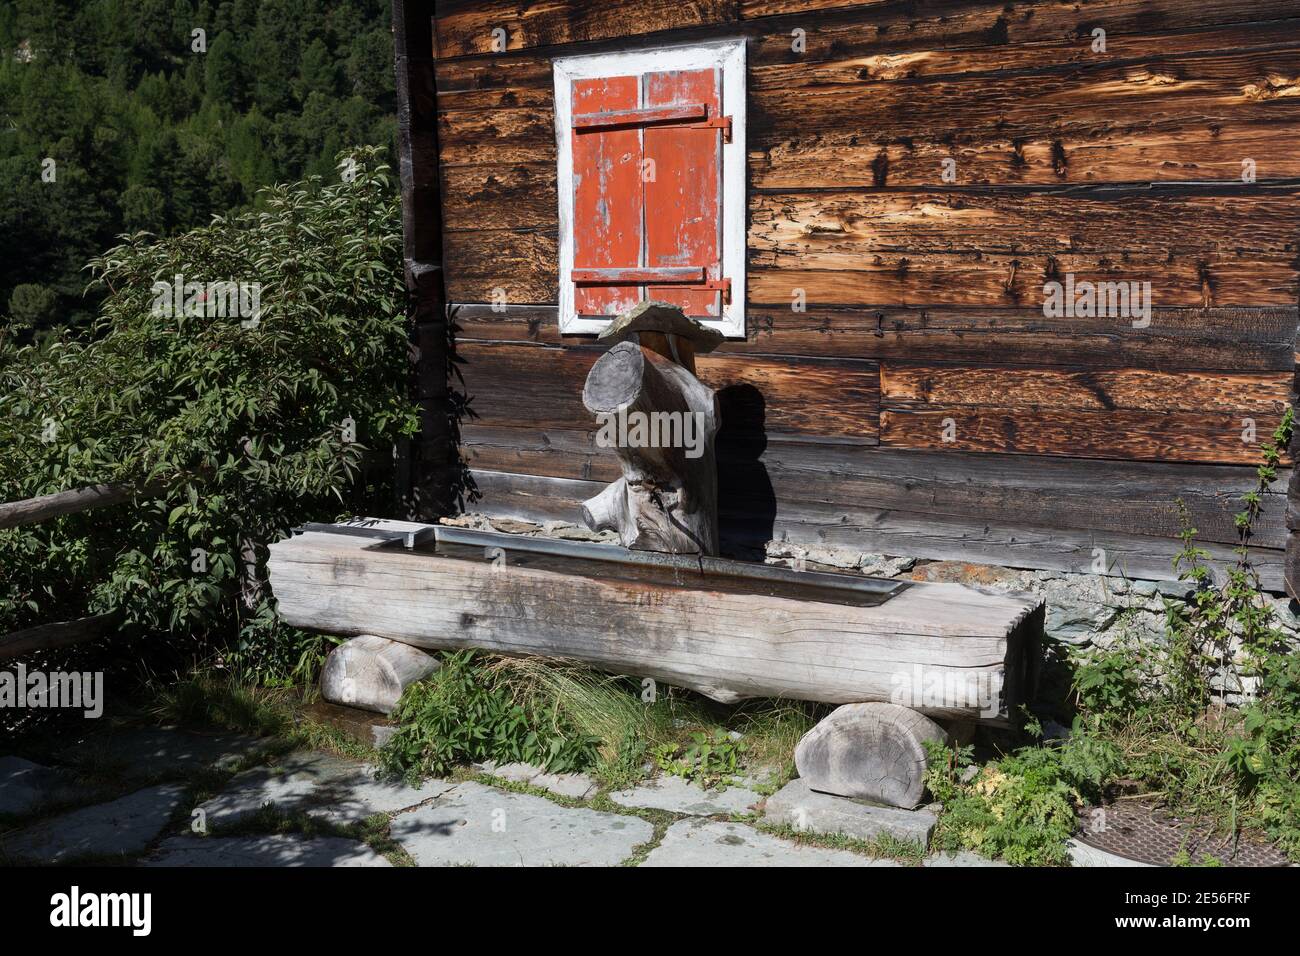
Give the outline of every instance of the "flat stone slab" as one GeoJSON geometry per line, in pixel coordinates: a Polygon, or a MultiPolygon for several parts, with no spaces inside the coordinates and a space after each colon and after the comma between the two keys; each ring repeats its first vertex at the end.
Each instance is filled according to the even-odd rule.
{"type": "Polygon", "coordinates": [[[975,868],[984,867],[1007,868],[1011,865],[1002,861],[988,859],[970,851],[963,850],[954,853],[950,852],[938,853],[923,860],[922,865],[927,867],[948,868],[975,868]]]}
{"type": "Polygon", "coordinates": [[[643,782],[632,789],[610,793],[610,799],[617,804],[631,808],[664,810],[684,815],[699,816],[729,815],[751,813],[753,805],[764,799],[761,794],[742,786],[730,786],[723,790],[706,790],[697,783],[673,776],[662,776],[652,780],[643,782]]]}
{"type": "Polygon", "coordinates": [[[131,855],[141,852],[166,826],[181,804],[185,788],[177,784],[167,784],[143,789],[108,803],[93,805],[55,817],[11,835],[0,842],[0,857],[55,863],[82,857],[131,855]]]}
{"type": "Polygon", "coordinates": [[[75,782],[67,772],[46,767],[16,756],[0,757],[0,815],[15,816],[29,814],[43,806],[74,800],[84,795],[84,791],[76,787],[75,782]]]}
{"type": "Polygon", "coordinates": [[[829,866],[844,867],[890,867],[900,865],[891,860],[873,859],[850,851],[800,845],[760,831],[744,824],[701,820],[682,820],[670,825],[660,845],[650,852],[641,866],[654,867],[749,867],[772,866],[807,867],[829,866]]]}
{"type": "Polygon", "coordinates": [[[140,779],[207,769],[228,769],[240,760],[270,746],[271,740],[236,734],[203,734],[172,727],[121,730],[92,735],[64,751],[60,756],[68,762],[111,773],[127,779],[140,779]]]}
{"type": "Polygon", "coordinates": [[[265,836],[204,838],[188,836],[176,837],[164,841],[143,865],[151,867],[392,867],[391,863],[370,847],[360,842],[339,837],[307,837],[295,834],[278,834],[265,836]]]}
{"type": "Polygon", "coordinates": [[[1077,840],[1072,839],[1067,843],[1072,866],[1078,867],[1151,867],[1148,863],[1113,854],[1109,852],[1083,843],[1077,840]]]}
{"type": "Polygon", "coordinates": [[[498,766],[489,762],[478,766],[483,772],[508,781],[538,787],[561,796],[577,799],[586,799],[594,795],[600,786],[590,776],[580,773],[565,773],[561,774],[549,773],[542,768],[522,762],[517,762],[498,766]]]}
{"type": "Polygon", "coordinates": [[[472,865],[477,866],[613,866],[632,855],[635,847],[650,840],[655,828],[648,822],[639,818],[578,807],[563,807],[541,797],[498,790],[468,781],[447,792],[431,804],[393,818],[390,832],[420,866],[472,865]]]}
{"type": "Polygon", "coordinates": [[[373,768],[358,762],[321,753],[310,752],[291,755],[277,765],[251,769],[235,776],[221,793],[201,805],[208,827],[230,826],[256,813],[268,804],[285,813],[301,812],[340,824],[359,822],[377,813],[391,813],[410,808],[449,790],[454,784],[439,780],[426,780],[417,789],[399,781],[382,781],[375,779],[373,768]]]}
{"type": "Polygon", "coordinates": [[[813,791],[804,779],[796,778],[767,800],[763,819],[773,824],[790,826],[798,831],[822,834],[837,834],[864,841],[870,841],[886,836],[926,847],[937,821],[936,815],[927,810],[907,810],[877,805],[813,791]]]}

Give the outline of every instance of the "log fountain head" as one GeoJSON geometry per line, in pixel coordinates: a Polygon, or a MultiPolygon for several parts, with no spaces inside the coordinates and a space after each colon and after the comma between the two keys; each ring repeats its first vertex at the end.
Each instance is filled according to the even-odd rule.
{"type": "Polygon", "coordinates": [[[718,554],[717,483],[714,441],[720,422],[716,395],[694,375],[694,355],[712,351],[722,340],[721,334],[686,316],[679,307],[651,300],[617,317],[598,339],[615,344],[592,366],[583,391],[584,405],[600,422],[597,443],[615,449],[624,475],[581,506],[582,519],[593,531],[616,530],[624,547],[636,550],[712,555],[718,554]]]}

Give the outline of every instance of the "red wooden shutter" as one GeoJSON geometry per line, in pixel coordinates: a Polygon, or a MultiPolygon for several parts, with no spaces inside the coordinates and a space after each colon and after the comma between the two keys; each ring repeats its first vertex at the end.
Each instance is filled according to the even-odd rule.
{"type": "MultiPolygon", "coordinates": [[[[654,162],[654,179],[644,184],[646,265],[656,267],[701,265],[707,269],[707,279],[721,279],[720,232],[721,129],[667,125],[646,127],[643,136],[645,157],[654,162]]],[[[647,74],[645,78],[645,106],[650,107],[689,102],[706,103],[710,117],[719,115],[721,104],[720,76],[717,69],[647,74]]],[[[648,286],[646,297],[680,305],[687,315],[719,318],[721,311],[718,291],[697,291],[688,286],[648,286]]]]}
{"type": "MultiPolygon", "coordinates": [[[[635,267],[641,265],[643,192],[640,174],[641,146],[638,128],[610,128],[588,133],[574,133],[573,144],[574,221],[574,268],[602,269],[635,267]]],[[[573,91],[574,115],[635,108],[639,105],[639,80],[635,76],[575,81],[573,91]]],[[[575,303],[577,314],[616,315],[640,302],[640,285],[575,287],[575,303]]]]}
{"type": "Polygon", "coordinates": [[[578,315],[614,315],[648,297],[681,305],[689,316],[720,318],[727,284],[721,273],[721,184],[722,146],[728,120],[721,116],[721,73],[717,68],[576,81],[573,85],[573,236],[575,303],[578,315]]]}

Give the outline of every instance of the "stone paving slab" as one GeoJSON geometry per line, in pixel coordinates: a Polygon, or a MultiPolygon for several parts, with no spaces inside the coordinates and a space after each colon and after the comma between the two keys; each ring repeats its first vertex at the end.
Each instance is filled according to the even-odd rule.
{"type": "Polygon", "coordinates": [[[203,838],[188,836],[169,838],[142,865],[150,867],[392,867],[391,863],[370,847],[360,842],[339,837],[306,837],[294,833],[243,837],[215,837],[203,838]]]}
{"type": "Polygon", "coordinates": [[[70,763],[108,771],[127,779],[142,779],[168,774],[186,773],[210,768],[227,769],[243,758],[258,753],[271,745],[272,741],[244,735],[230,734],[204,734],[171,727],[130,729],[97,733],[64,750],[59,757],[70,763]]]}
{"type": "Polygon", "coordinates": [[[548,773],[543,768],[521,762],[500,765],[490,762],[476,765],[482,772],[508,781],[538,787],[561,796],[577,799],[587,799],[595,794],[600,789],[595,780],[585,773],[548,773]]]}
{"type": "Polygon", "coordinates": [[[1150,864],[1120,856],[1098,848],[1093,847],[1076,840],[1072,839],[1067,844],[1072,865],[1076,867],[1150,867],[1150,864]]]}
{"type": "Polygon", "coordinates": [[[723,790],[706,790],[698,784],[676,776],[662,776],[649,781],[645,781],[631,789],[610,793],[610,800],[622,806],[641,809],[659,809],[685,815],[701,816],[744,814],[752,812],[753,806],[763,799],[761,794],[742,786],[731,786],[723,790]]]}
{"type": "Polygon", "coordinates": [[[947,868],[975,868],[984,867],[1007,868],[1011,865],[1002,861],[988,859],[970,851],[963,850],[954,853],[950,852],[939,853],[926,858],[921,865],[928,867],[947,868]]]}
{"type": "Polygon", "coordinates": [[[790,826],[797,830],[820,834],[838,834],[864,841],[871,841],[885,836],[926,846],[937,822],[937,816],[928,810],[903,810],[821,793],[811,789],[804,779],[796,778],[767,800],[764,817],[768,823],[790,826]]]}
{"type": "Polygon", "coordinates": [[[631,856],[635,847],[650,840],[655,828],[648,822],[639,818],[578,807],[562,807],[542,797],[499,790],[468,781],[447,792],[431,804],[393,818],[390,835],[401,844],[420,866],[474,865],[479,866],[612,866],[631,856]]]}
{"type": "Polygon", "coordinates": [[[449,790],[453,785],[447,781],[425,780],[418,789],[399,781],[375,780],[373,768],[358,762],[322,753],[295,753],[275,766],[254,768],[235,776],[221,793],[201,805],[209,827],[231,826],[254,814],[269,802],[283,813],[303,812],[340,824],[359,822],[376,813],[391,813],[409,808],[449,790]]]}
{"type": "Polygon", "coordinates": [[[65,771],[46,767],[16,756],[0,757],[0,815],[23,815],[31,813],[42,806],[76,800],[87,795],[86,789],[78,787],[72,777],[65,771]]]}
{"type": "Polygon", "coordinates": [[[55,863],[80,857],[129,855],[141,852],[165,827],[181,803],[185,790],[181,785],[168,784],[143,789],[108,803],[91,806],[54,817],[4,838],[0,848],[0,857],[55,863]]]}
{"type": "Polygon", "coordinates": [[[850,851],[800,845],[760,831],[747,825],[729,822],[698,820],[680,820],[669,827],[660,845],[650,852],[641,866],[654,867],[817,867],[826,866],[849,867],[891,867],[900,865],[893,861],[874,859],[850,851]]]}

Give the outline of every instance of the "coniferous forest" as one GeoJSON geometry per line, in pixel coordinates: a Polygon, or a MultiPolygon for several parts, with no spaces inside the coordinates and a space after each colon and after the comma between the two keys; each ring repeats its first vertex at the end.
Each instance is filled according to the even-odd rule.
{"type": "Polygon", "coordinates": [[[386,0],[10,0],[0,4],[0,317],[35,330],[83,325],[94,315],[100,292],[87,292],[86,262],[115,244],[119,235],[143,230],[163,237],[206,224],[212,217],[254,206],[259,188],[316,174],[332,174],[338,150],[368,144],[392,147],[395,130],[390,10],[386,0]]]}

